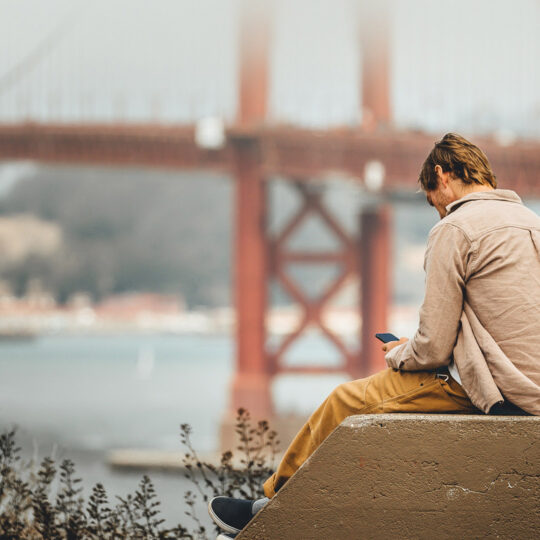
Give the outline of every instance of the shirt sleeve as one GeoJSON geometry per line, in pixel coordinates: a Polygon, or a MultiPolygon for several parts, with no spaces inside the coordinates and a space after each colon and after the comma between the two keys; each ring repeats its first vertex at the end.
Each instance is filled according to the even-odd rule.
{"type": "Polygon", "coordinates": [[[466,280],[467,267],[472,255],[471,243],[462,230],[454,225],[441,222],[431,230],[424,262],[426,281],[424,302],[420,310],[419,327],[413,339],[390,351],[384,356],[388,366],[406,371],[431,370],[448,365],[451,361],[453,349],[457,338],[463,306],[464,289],[466,280]]]}

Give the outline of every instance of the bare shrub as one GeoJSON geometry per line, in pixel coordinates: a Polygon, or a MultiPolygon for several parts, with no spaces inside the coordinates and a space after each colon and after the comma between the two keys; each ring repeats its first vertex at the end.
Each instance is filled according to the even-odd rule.
{"type": "Polygon", "coordinates": [[[118,540],[123,539],[146,540],[178,539],[209,540],[207,535],[217,531],[207,531],[196,512],[213,496],[224,495],[246,498],[256,498],[263,496],[262,485],[265,479],[272,474],[279,441],[265,420],[254,426],[247,410],[239,409],[235,426],[238,438],[237,455],[230,451],[223,453],[218,466],[200,460],[190,440],[192,429],[187,423],[180,426],[180,438],[185,451],[182,460],[185,467],[185,475],[191,482],[193,488],[185,492],[184,497],[188,509],[185,513],[190,519],[190,526],[179,524],[171,528],[165,526],[165,521],[161,516],[160,504],[152,480],[144,474],[134,493],[123,497],[115,496],[116,504],[110,503],[104,486],[99,483],[94,486],[86,503],[83,496],[82,480],[76,476],[75,465],[70,459],[63,460],[58,467],[51,458],[45,457],[37,468],[21,460],[15,429],[0,434],[0,540],[28,539],[33,540],[61,539],[66,540],[118,540]],[[51,488],[57,480],[57,489],[51,488]]]}

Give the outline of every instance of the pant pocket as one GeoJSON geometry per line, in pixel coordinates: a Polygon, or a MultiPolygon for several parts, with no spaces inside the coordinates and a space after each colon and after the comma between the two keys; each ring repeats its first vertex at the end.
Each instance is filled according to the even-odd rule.
{"type": "Polygon", "coordinates": [[[437,403],[441,401],[441,391],[438,380],[433,375],[419,381],[418,387],[402,394],[386,400],[382,404],[382,408],[384,413],[403,412],[429,412],[435,408],[437,403]]]}
{"type": "Polygon", "coordinates": [[[444,381],[443,379],[439,379],[440,384],[441,388],[446,395],[451,400],[463,410],[463,412],[471,411],[472,412],[480,412],[472,403],[459,383],[450,379],[449,381],[444,381]]]}

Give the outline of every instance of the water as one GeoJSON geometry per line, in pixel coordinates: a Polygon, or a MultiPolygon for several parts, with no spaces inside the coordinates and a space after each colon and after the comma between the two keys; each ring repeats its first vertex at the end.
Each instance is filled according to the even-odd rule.
{"type": "MultiPolygon", "coordinates": [[[[218,448],[218,426],[227,407],[229,387],[233,371],[233,339],[228,336],[119,335],[115,336],[48,336],[25,342],[0,342],[0,431],[16,424],[25,456],[53,455],[59,459],[68,457],[74,461],[88,491],[96,482],[103,482],[110,495],[123,495],[136,489],[141,473],[113,471],[106,464],[107,451],[118,448],[153,448],[163,450],[180,450],[179,425],[185,422],[192,424],[194,445],[201,453],[218,448]]],[[[313,409],[335,385],[344,380],[345,376],[285,377],[276,380],[273,391],[278,410],[283,412],[291,410],[307,412],[313,409]]],[[[151,477],[155,484],[168,522],[184,521],[183,494],[189,487],[181,475],[174,473],[151,473],[151,477]]],[[[297,356],[321,361],[336,355],[332,347],[315,336],[304,340],[297,356]]]]}
{"type": "Polygon", "coordinates": [[[103,450],[118,447],[134,447],[172,449],[178,448],[178,425],[187,421],[197,428],[197,443],[206,449],[213,447],[215,431],[220,419],[216,412],[225,408],[227,385],[231,376],[232,344],[228,337],[111,336],[107,337],[42,337],[33,342],[1,344],[0,349],[0,420],[3,424],[14,422],[29,430],[43,444],[58,443],[74,449],[103,450]],[[193,406],[203,403],[205,407],[193,406]]]}

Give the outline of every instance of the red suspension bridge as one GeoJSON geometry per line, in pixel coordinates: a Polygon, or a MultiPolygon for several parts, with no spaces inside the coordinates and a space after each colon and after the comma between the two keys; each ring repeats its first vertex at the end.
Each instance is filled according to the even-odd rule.
{"type": "MultiPolygon", "coordinates": [[[[40,162],[146,166],[182,169],[209,169],[222,171],[234,179],[236,192],[235,200],[234,275],[237,319],[236,340],[236,369],[229,408],[246,407],[257,416],[270,416],[273,409],[270,388],[273,377],[281,373],[347,372],[352,378],[368,374],[383,367],[383,357],[372,335],[387,328],[387,312],[391,294],[389,260],[392,215],[386,196],[394,192],[417,190],[417,173],[434,140],[433,135],[393,130],[390,97],[390,30],[384,1],[369,25],[362,27],[358,42],[363,54],[361,99],[364,123],[357,128],[313,130],[273,124],[267,121],[271,29],[268,21],[253,15],[252,9],[258,2],[244,2],[243,23],[240,28],[240,61],[238,111],[236,122],[224,130],[222,141],[209,147],[200,142],[198,125],[167,126],[156,124],[68,124],[22,123],[0,125],[0,160],[35,160],[40,162]],[[357,234],[348,233],[327,207],[318,186],[322,180],[335,173],[342,174],[375,191],[377,203],[360,212],[357,234]],[[356,346],[351,348],[324,323],[324,309],[346,282],[356,278],[360,292],[361,329],[356,346]],[[277,280],[304,312],[299,326],[282,340],[276,348],[269,348],[265,322],[268,306],[267,288],[271,280],[277,280]],[[340,354],[341,365],[288,367],[283,359],[291,346],[309,328],[317,328],[333,343],[340,354]],[[269,211],[268,184],[275,176],[293,183],[301,202],[299,210],[280,231],[271,235],[267,227],[267,216],[269,211]],[[316,215],[338,241],[338,249],[330,252],[291,250],[287,242],[308,217],[316,215]],[[337,276],[317,298],[308,298],[287,271],[291,263],[306,265],[338,264],[340,269],[337,276]]],[[[523,196],[540,197],[540,144],[533,141],[502,145],[489,138],[474,139],[487,153],[502,187],[514,189],[523,196]]]]}

